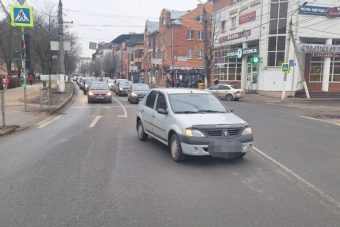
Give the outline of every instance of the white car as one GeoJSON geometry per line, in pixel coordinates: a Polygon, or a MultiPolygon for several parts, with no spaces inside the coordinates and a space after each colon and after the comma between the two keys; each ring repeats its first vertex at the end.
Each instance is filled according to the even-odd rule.
{"type": "Polygon", "coordinates": [[[152,137],[166,145],[170,148],[172,159],[178,162],[183,161],[186,155],[201,156],[209,156],[224,158],[240,158],[253,149],[253,135],[250,126],[243,120],[237,116],[228,108],[223,105],[221,101],[209,92],[195,89],[153,89],[139,104],[137,113],[136,126],[138,138],[142,141],[146,141],[148,137],[152,137]]]}
{"type": "Polygon", "coordinates": [[[235,86],[231,85],[224,84],[220,84],[211,87],[208,89],[207,90],[216,96],[221,99],[224,99],[228,101],[232,101],[234,100],[236,101],[243,98],[245,93],[244,90],[236,88],[235,86]]]}

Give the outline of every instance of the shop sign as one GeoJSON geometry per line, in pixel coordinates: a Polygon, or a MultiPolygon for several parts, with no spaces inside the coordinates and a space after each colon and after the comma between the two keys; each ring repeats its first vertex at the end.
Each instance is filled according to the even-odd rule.
{"type": "Polygon", "coordinates": [[[300,46],[299,47],[301,52],[306,53],[310,53],[316,56],[331,56],[340,55],[340,45],[330,45],[312,44],[300,44],[300,46]]]}
{"type": "Polygon", "coordinates": [[[299,8],[299,14],[310,15],[322,16],[326,16],[326,14],[329,9],[329,7],[312,6],[303,6],[299,8]]]}
{"type": "Polygon", "coordinates": [[[256,20],[256,11],[251,12],[240,16],[239,19],[239,24],[243,24],[256,20]]]}
{"type": "Polygon", "coordinates": [[[227,42],[232,40],[241,39],[239,38],[249,37],[251,34],[251,30],[247,30],[245,31],[244,31],[228,35],[220,38],[219,41],[221,43],[227,42]]]}
{"type": "Polygon", "coordinates": [[[240,48],[236,50],[233,50],[227,53],[226,57],[229,59],[236,58],[240,59],[244,56],[248,56],[257,55],[259,51],[258,52],[258,47],[253,47],[255,48],[248,48],[244,49],[240,48]]]}
{"type": "Polygon", "coordinates": [[[329,8],[326,13],[326,16],[331,18],[340,17],[340,7],[331,7],[333,8],[329,8]]]}

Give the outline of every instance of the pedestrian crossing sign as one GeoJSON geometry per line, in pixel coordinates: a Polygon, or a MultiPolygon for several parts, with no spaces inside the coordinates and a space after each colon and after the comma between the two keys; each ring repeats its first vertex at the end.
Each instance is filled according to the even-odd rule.
{"type": "Polygon", "coordinates": [[[25,5],[12,5],[11,8],[11,25],[14,27],[34,27],[33,11],[33,7],[25,5]]]}
{"type": "Polygon", "coordinates": [[[283,73],[289,73],[290,71],[290,67],[289,63],[285,62],[284,64],[283,62],[281,68],[283,73]]]}

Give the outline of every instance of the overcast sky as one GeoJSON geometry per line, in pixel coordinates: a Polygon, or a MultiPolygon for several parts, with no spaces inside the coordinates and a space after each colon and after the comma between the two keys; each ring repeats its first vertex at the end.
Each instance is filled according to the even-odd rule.
{"type": "MultiPolygon", "coordinates": [[[[88,50],[88,45],[90,41],[95,42],[103,41],[107,42],[111,41],[120,34],[132,32],[143,32],[146,19],[157,21],[163,8],[186,11],[195,8],[198,3],[198,0],[63,0],[64,8],[64,21],[72,21],[75,23],[69,26],[69,30],[77,34],[82,45],[82,56],[91,56],[94,51],[88,50]]],[[[52,4],[57,5],[60,0],[26,0],[27,3],[37,9],[41,10],[52,4]]],[[[6,6],[17,1],[15,0],[5,0],[6,6]]]]}

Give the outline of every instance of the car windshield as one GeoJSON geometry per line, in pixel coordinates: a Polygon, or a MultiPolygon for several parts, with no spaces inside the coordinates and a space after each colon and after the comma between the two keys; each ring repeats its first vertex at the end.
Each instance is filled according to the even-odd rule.
{"type": "Polygon", "coordinates": [[[131,82],[129,81],[120,81],[119,84],[121,86],[130,86],[131,84],[131,82]]]}
{"type": "Polygon", "coordinates": [[[149,86],[145,84],[133,84],[132,86],[132,90],[137,91],[146,91],[150,90],[149,86]]]}
{"type": "Polygon", "coordinates": [[[224,113],[229,112],[219,100],[214,96],[212,94],[204,93],[199,94],[195,93],[186,93],[184,94],[170,94],[169,96],[170,102],[173,112],[178,114],[197,113],[224,113]]]}
{"type": "Polygon", "coordinates": [[[91,89],[94,90],[108,90],[109,88],[107,84],[105,83],[92,83],[90,86],[91,89]]]}

